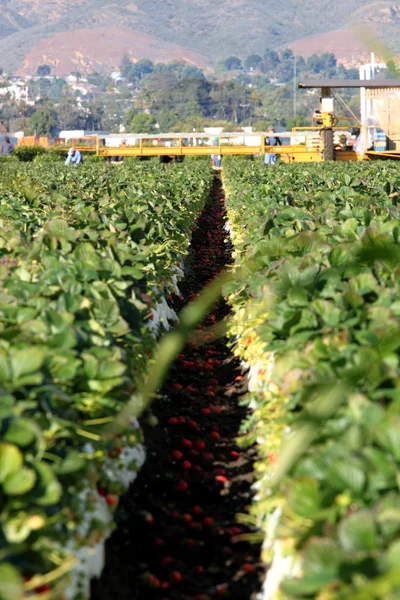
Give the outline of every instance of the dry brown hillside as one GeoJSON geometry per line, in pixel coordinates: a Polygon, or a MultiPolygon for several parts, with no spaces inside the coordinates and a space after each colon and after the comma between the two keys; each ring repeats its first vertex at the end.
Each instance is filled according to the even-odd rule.
{"type": "MultiPolygon", "coordinates": [[[[352,25],[369,22],[395,48],[400,46],[398,33],[400,25],[400,2],[370,2],[363,0],[320,0],[316,2],[261,0],[152,0],[0,0],[0,66],[11,70],[25,63],[28,70],[46,58],[45,50],[50,48],[53,56],[63,64],[76,58],[70,57],[71,50],[63,44],[66,38],[57,34],[86,30],[102,31],[108,27],[111,32],[118,28],[131,31],[134,38],[132,48],[136,56],[150,56],[155,47],[161,49],[163,43],[176,45],[177,57],[188,52],[204,58],[211,64],[220,58],[235,54],[243,57],[251,53],[262,54],[267,47],[276,48],[309,38],[316,38],[315,52],[323,52],[326,38],[315,37],[335,31],[347,32],[352,25]],[[136,44],[140,34],[151,36],[136,44]]],[[[100,61],[107,69],[123,51],[130,49],[131,37],[126,33],[121,41],[110,32],[108,47],[111,56],[100,61]]],[[[101,53],[104,58],[102,34],[92,33],[90,52],[84,52],[83,61],[95,62],[101,53]]],[[[166,58],[172,51],[172,46],[165,46],[166,58]]],[[[341,52],[340,38],[337,44],[337,53],[341,52]]],[[[74,34],[72,39],[79,40],[79,34],[74,34]]]]}

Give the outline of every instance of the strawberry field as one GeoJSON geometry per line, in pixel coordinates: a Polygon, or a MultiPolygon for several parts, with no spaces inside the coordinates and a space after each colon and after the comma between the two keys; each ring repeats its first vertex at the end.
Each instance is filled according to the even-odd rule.
{"type": "Polygon", "coordinates": [[[399,484],[400,438],[400,309],[398,289],[400,279],[399,174],[396,163],[281,165],[271,168],[252,160],[231,158],[225,160],[221,183],[205,160],[191,160],[171,166],[134,162],[113,168],[93,163],[74,170],[53,163],[2,165],[0,184],[0,529],[0,600],[42,599],[101,600],[208,600],[219,597],[241,600],[352,600],[397,599],[400,594],[400,507],[399,484]],[[150,409],[145,391],[151,385],[158,390],[150,409]],[[171,361],[163,386],[157,386],[171,361]]]}

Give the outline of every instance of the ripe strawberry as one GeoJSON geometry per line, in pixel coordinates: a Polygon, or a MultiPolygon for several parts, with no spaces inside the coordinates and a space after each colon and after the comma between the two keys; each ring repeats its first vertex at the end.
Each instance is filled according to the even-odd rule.
{"type": "Polygon", "coordinates": [[[201,440],[198,440],[194,442],[194,447],[198,450],[204,450],[206,446],[205,442],[201,440]]]}
{"type": "Polygon", "coordinates": [[[100,496],[105,497],[107,495],[107,491],[106,489],[101,487],[97,487],[97,490],[100,496]]]}
{"type": "Polygon", "coordinates": [[[180,424],[184,424],[186,421],[185,417],[181,416],[178,417],[178,421],[180,424]]]}
{"type": "Polygon", "coordinates": [[[178,582],[182,581],[183,577],[182,573],[179,571],[175,571],[172,573],[172,577],[175,582],[178,582]]]}
{"type": "Polygon", "coordinates": [[[199,505],[197,505],[193,507],[192,512],[195,514],[200,514],[204,511],[203,510],[199,505]]]}
{"type": "Polygon", "coordinates": [[[164,545],[164,540],[161,538],[155,538],[153,541],[153,546],[158,547],[164,545]]]}
{"type": "Polygon", "coordinates": [[[203,525],[207,527],[211,527],[213,524],[213,518],[211,517],[205,517],[203,520],[203,525]]]}
{"type": "Polygon", "coordinates": [[[205,460],[210,461],[212,461],[214,459],[214,455],[211,453],[206,453],[203,455],[205,460]]]}
{"type": "Polygon", "coordinates": [[[231,529],[231,534],[234,535],[239,535],[241,533],[241,529],[239,527],[233,526],[231,529]]]}
{"type": "Polygon", "coordinates": [[[182,443],[181,441],[182,446],[186,448],[191,449],[193,445],[191,441],[187,439],[182,439],[182,443]]]}
{"type": "Polygon", "coordinates": [[[228,587],[228,585],[226,584],[222,584],[216,587],[216,595],[219,597],[221,597],[225,595],[227,591],[228,587]]]}
{"type": "Polygon", "coordinates": [[[230,455],[232,459],[237,460],[240,456],[240,454],[236,451],[232,451],[231,450],[230,455]]]}
{"type": "Polygon", "coordinates": [[[202,414],[205,415],[209,415],[211,411],[209,410],[211,409],[206,408],[202,408],[201,411],[202,414]]]}
{"type": "Polygon", "coordinates": [[[176,488],[176,490],[180,492],[186,492],[188,489],[188,483],[185,481],[181,480],[177,483],[176,488]]]}
{"type": "Polygon", "coordinates": [[[193,517],[189,514],[187,513],[183,515],[183,519],[185,523],[189,524],[191,521],[192,523],[193,517]]]}
{"type": "Polygon", "coordinates": [[[196,464],[193,468],[193,470],[200,473],[201,472],[203,472],[203,470],[201,466],[197,465],[196,464]]]}
{"type": "Polygon", "coordinates": [[[254,566],[249,563],[244,563],[242,566],[242,570],[246,572],[247,573],[254,572],[256,570],[254,566]]]}
{"type": "Polygon", "coordinates": [[[183,386],[182,385],[178,383],[174,383],[173,386],[175,390],[182,390],[183,388],[183,386]]]}
{"type": "Polygon", "coordinates": [[[192,463],[190,461],[186,460],[182,463],[182,467],[184,470],[188,470],[191,469],[192,465],[192,463]]]}
{"type": "Polygon", "coordinates": [[[44,584],[36,588],[35,589],[34,591],[36,595],[40,595],[48,592],[52,589],[50,587],[48,584],[44,584]]]}
{"type": "Polygon", "coordinates": [[[220,438],[220,434],[216,431],[212,431],[210,435],[211,438],[217,440],[221,439],[220,438]]]}
{"type": "Polygon", "coordinates": [[[115,507],[118,503],[119,502],[119,498],[117,495],[113,494],[108,494],[105,498],[107,505],[111,507],[115,507]]]}
{"type": "Polygon", "coordinates": [[[168,424],[173,425],[177,425],[178,423],[178,419],[176,417],[172,417],[168,419],[168,424]]]}
{"type": "Polygon", "coordinates": [[[216,478],[216,480],[222,483],[224,483],[228,482],[228,480],[225,476],[221,475],[218,475],[216,478]]]}
{"type": "Polygon", "coordinates": [[[198,565],[196,568],[196,572],[199,574],[205,573],[204,572],[205,570],[203,566],[202,565],[198,565]]]}
{"type": "Polygon", "coordinates": [[[182,452],[178,450],[174,450],[172,453],[172,457],[177,460],[181,460],[183,456],[183,454],[182,452]]]}

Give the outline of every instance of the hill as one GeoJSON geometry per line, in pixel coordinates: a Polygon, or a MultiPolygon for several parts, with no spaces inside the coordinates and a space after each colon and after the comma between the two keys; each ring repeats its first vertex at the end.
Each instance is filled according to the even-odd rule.
{"type": "MultiPolygon", "coordinates": [[[[301,0],[290,0],[278,3],[273,0],[151,0],[0,0],[0,65],[10,71],[23,66],[23,73],[31,72],[46,60],[48,50],[64,66],[77,55],[86,69],[117,66],[123,51],[130,51],[132,58],[152,55],[157,60],[179,58],[187,54],[194,63],[212,63],[233,53],[243,57],[252,53],[262,54],[266,47],[274,48],[310,38],[316,51],[324,52],[324,36],[315,47],[315,37],[338,30],[346,37],[353,35],[348,29],[361,22],[371,24],[395,48],[399,43],[397,33],[400,22],[400,3],[388,2],[370,2],[363,0],[321,0],[317,3],[306,3],[301,0]],[[91,30],[90,43],[84,43],[86,35],[80,34],[82,30],[91,30]],[[106,47],[111,58],[96,60],[100,53],[104,56],[106,47]],[[59,35],[67,32],[77,32],[72,37],[59,35]],[[124,33],[121,40],[115,32],[122,29],[124,33]],[[64,44],[68,38],[72,43],[64,44]]],[[[340,36],[337,45],[337,54],[341,52],[340,36]]]]}

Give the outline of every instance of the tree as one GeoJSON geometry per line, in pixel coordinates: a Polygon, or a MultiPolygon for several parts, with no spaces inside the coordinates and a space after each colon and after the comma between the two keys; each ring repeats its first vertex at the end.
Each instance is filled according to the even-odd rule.
{"type": "Polygon", "coordinates": [[[51,136],[53,131],[56,126],[56,121],[53,115],[47,110],[37,110],[30,119],[29,123],[29,127],[35,135],[40,136],[51,136]]]}
{"type": "Polygon", "coordinates": [[[280,58],[278,54],[275,50],[266,49],[264,53],[264,64],[267,70],[270,70],[275,68],[280,62],[280,58]]]}
{"type": "Polygon", "coordinates": [[[254,70],[259,69],[260,66],[262,62],[262,57],[258,55],[254,54],[248,56],[245,61],[245,66],[247,70],[254,70]]]}
{"type": "Polygon", "coordinates": [[[143,112],[135,115],[131,122],[130,127],[130,132],[135,133],[154,133],[155,129],[156,120],[154,116],[143,112]]]}
{"type": "Polygon", "coordinates": [[[223,63],[227,70],[231,71],[232,70],[241,70],[242,68],[242,63],[240,59],[235,56],[231,56],[229,57],[223,61],[223,63]]]}
{"type": "Polygon", "coordinates": [[[49,65],[45,64],[46,65],[40,65],[37,69],[37,75],[41,77],[48,76],[51,74],[51,68],[49,65]]]}
{"type": "Polygon", "coordinates": [[[152,74],[154,71],[154,65],[153,63],[150,59],[145,58],[138,60],[134,65],[134,72],[138,80],[142,78],[146,75],[152,74]]]}

